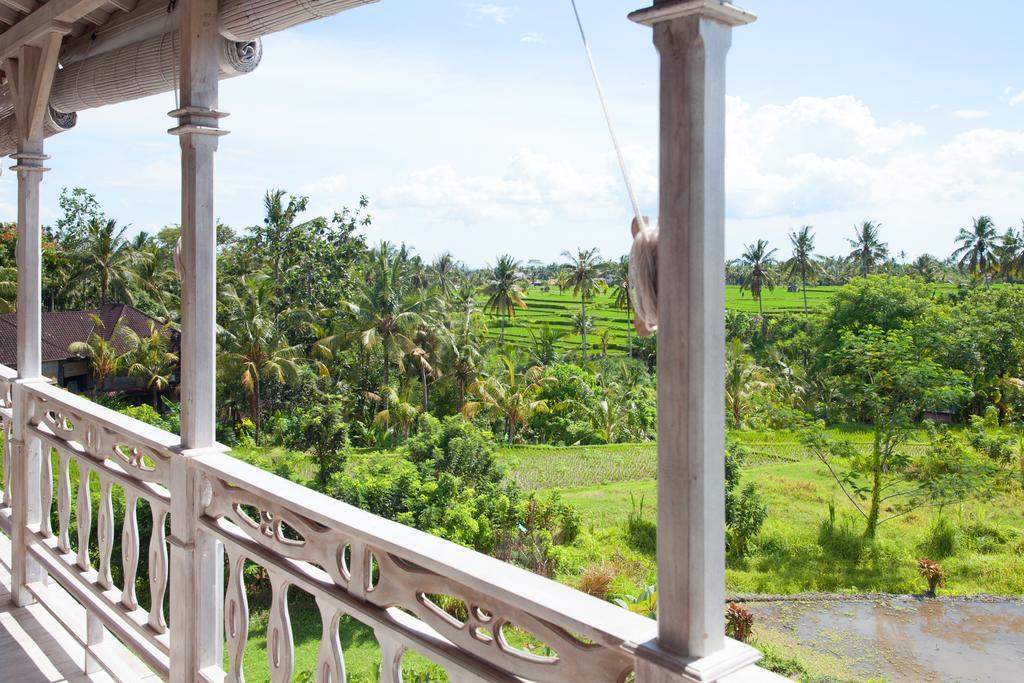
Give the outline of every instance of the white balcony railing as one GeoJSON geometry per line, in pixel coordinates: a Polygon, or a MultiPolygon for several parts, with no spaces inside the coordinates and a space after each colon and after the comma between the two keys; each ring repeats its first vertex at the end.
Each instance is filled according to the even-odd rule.
{"type": "MultiPolygon", "coordinates": [[[[174,677],[176,638],[192,638],[211,615],[222,616],[228,668],[208,667],[197,674],[205,680],[243,681],[243,656],[248,638],[249,614],[244,568],[249,561],[265,569],[272,591],[267,637],[267,660],[272,681],[290,681],[296,673],[287,599],[291,586],[313,595],[324,627],[315,673],[318,682],[344,682],[344,655],[339,639],[339,622],[346,615],[372,628],[382,651],[382,681],[401,681],[402,654],[411,649],[442,666],[453,680],[622,682],[643,661],[657,668],[672,667],[655,646],[656,622],[464,547],[376,516],[255,468],[215,449],[192,455],[182,453],[180,438],[45,383],[12,384],[13,372],[0,366],[0,414],[4,423],[4,508],[19,504],[10,492],[20,490],[13,480],[28,468],[10,468],[12,405],[24,400],[26,439],[37,438],[41,445],[38,522],[29,523],[22,552],[83,606],[95,628],[79,640],[89,656],[113,672],[100,636],[105,629],[162,678],[174,677]],[[171,594],[171,601],[192,600],[197,606],[193,624],[168,624],[163,605],[172,566],[167,551],[196,552],[165,532],[173,498],[191,495],[176,481],[195,486],[192,525],[197,538],[216,539],[224,548],[227,564],[217,555],[208,579],[225,588],[213,605],[171,594]],[[548,646],[551,656],[541,656],[516,647],[508,638],[510,628],[524,630],[548,646]],[[122,490],[125,504],[120,557],[114,557],[114,489],[122,490]],[[150,608],[142,608],[136,596],[140,552],[147,552],[150,608]],[[468,619],[457,619],[430,598],[439,595],[463,602],[468,619]],[[139,537],[139,500],[146,501],[153,519],[150,538],[139,537]],[[193,477],[172,477],[174,460],[183,461],[193,477]],[[94,566],[89,550],[95,513],[98,559],[94,566]],[[111,569],[115,561],[123,568],[121,585],[115,585],[111,569]],[[99,509],[93,510],[92,479],[99,481],[99,509]],[[49,521],[56,504],[57,528],[49,521]],[[52,463],[57,465],[55,490],[52,463]]],[[[755,650],[729,640],[722,658],[731,668],[746,649],[751,664],[758,658],[755,650]]],[[[714,679],[714,658],[705,658],[694,678],[714,679]]],[[[35,600],[47,602],[44,580],[28,585],[35,600]]],[[[9,530],[12,518],[7,509],[0,516],[9,530]]]]}

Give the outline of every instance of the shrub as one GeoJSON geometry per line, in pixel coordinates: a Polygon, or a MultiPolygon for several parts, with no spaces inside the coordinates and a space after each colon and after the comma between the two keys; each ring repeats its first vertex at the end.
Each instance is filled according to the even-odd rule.
{"type": "Polygon", "coordinates": [[[655,521],[644,515],[644,509],[645,501],[643,495],[637,500],[631,493],[630,497],[631,509],[627,520],[625,534],[628,545],[637,551],[649,554],[655,554],[657,541],[657,529],[655,521]]]}
{"type": "Polygon", "coordinates": [[[458,416],[450,416],[441,421],[429,414],[424,414],[418,419],[416,435],[407,441],[407,450],[412,461],[438,473],[445,472],[460,479],[464,484],[476,488],[481,488],[501,481],[503,474],[495,459],[496,449],[493,435],[458,416]]]}
{"type": "Polygon", "coordinates": [[[753,614],[749,611],[735,603],[729,603],[726,612],[726,635],[735,639],[741,642],[747,642],[751,635],[754,621],[753,614]]]}
{"type": "Polygon", "coordinates": [[[584,571],[580,578],[578,587],[580,591],[585,593],[602,599],[606,599],[610,591],[612,583],[616,577],[616,573],[613,567],[607,564],[589,565],[584,571]]]}
{"type": "Polygon", "coordinates": [[[964,546],[970,550],[982,554],[988,554],[997,552],[1012,539],[1015,533],[1012,529],[993,524],[981,519],[974,519],[961,524],[961,536],[964,546]]]}
{"type": "Polygon", "coordinates": [[[957,529],[945,515],[940,514],[936,517],[931,526],[923,547],[930,556],[942,559],[952,555],[956,552],[957,538],[957,529]]]}
{"type": "Polygon", "coordinates": [[[342,466],[343,460],[339,454],[347,447],[349,442],[347,421],[345,411],[339,397],[325,396],[318,401],[294,415],[292,427],[284,433],[284,444],[292,449],[309,452],[317,459],[318,473],[318,480],[321,487],[325,486],[330,476],[342,466]]]}
{"type": "Polygon", "coordinates": [[[862,535],[856,528],[856,524],[848,516],[842,516],[837,520],[835,501],[829,501],[829,517],[819,525],[818,544],[825,552],[834,557],[853,563],[857,562],[860,558],[864,548],[864,540],[862,535]]]}
{"type": "Polygon", "coordinates": [[[928,585],[927,596],[935,597],[937,588],[944,582],[945,574],[940,565],[927,557],[923,557],[918,560],[918,572],[927,581],[928,585]]]}
{"type": "Polygon", "coordinates": [[[756,537],[767,517],[767,507],[753,483],[747,483],[739,497],[734,498],[735,504],[731,515],[732,519],[727,530],[727,544],[728,550],[741,557],[746,554],[751,540],[756,537]]]}

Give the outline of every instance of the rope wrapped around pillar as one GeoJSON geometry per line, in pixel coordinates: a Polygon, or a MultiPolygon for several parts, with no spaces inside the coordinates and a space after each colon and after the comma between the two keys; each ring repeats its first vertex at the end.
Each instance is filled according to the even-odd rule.
{"type": "MultiPolygon", "coordinates": [[[[51,107],[60,112],[75,112],[171,91],[176,87],[181,45],[177,31],[152,38],[69,65],[56,75],[50,101],[51,107]]],[[[262,55],[262,45],[260,39],[241,41],[221,39],[218,46],[219,77],[228,78],[252,72],[259,65],[262,55]]]]}
{"type": "MultiPolygon", "coordinates": [[[[49,106],[47,111],[44,115],[43,128],[44,138],[48,138],[58,133],[63,132],[75,126],[77,122],[77,113],[71,112],[59,112],[49,106]]],[[[0,156],[5,156],[13,154],[17,151],[18,139],[18,133],[14,117],[9,115],[7,118],[0,120],[0,156]]]]}

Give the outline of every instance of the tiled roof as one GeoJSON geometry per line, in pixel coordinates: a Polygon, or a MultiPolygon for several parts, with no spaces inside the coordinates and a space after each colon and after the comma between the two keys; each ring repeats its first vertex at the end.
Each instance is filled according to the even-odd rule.
{"type": "MultiPolygon", "coordinates": [[[[150,335],[150,324],[160,326],[159,322],[139,310],[125,304],[109,303],[98,309],[82,311],[43,311],[42,316],[42,362],[64,360],[77,357],[67,350],[72,343],[88,340],[94,329],[93,315],[98,317],[103,324],[103,329],[98,331],[109,341],[118,319],[123,317],[127,326],[140,336],[150,335]]],[[[14,313],[0,315],[0,363],[13,367],[16,361],[17,317],[14,313]]],[[[178,335],[174,333],[171,343],[175,351],[178,344],[178,335]]]]}

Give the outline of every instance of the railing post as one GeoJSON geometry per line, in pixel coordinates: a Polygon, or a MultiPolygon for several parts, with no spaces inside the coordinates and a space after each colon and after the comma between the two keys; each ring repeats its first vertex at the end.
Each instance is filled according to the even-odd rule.
{"type": "MultiPolygon", "coordinates": [[[[698,661],[720,653],[726,645],[724,634],[725,559],[724,534],[724,165],[726,56],[730,46],[732,26],[752,22],[754,16],[718,0],[655,0],[653,7],[630,14],[633,20],[654,27],[654,41],[661,58],[660,97],[660,185],[658,315],[658,648],[671,655],[698,661]]],[[[671,679],[652,668],[638,672],[644,683],[671,679]]]]}
{"type": "Polygon", "coordinates": [[[179,137],[181,152],[181,195],[182,207],[179,273],[182,285],[181,388],[183,453],[171,462],[171,557],[170,561],[171,633],[170,679],[179,682],[198,680],[203,669],[222,666],[223,636],[223,546],[197,527],[202,505],[201,477],[191,461],[197,455],[215,449],[216,297],[216,227],[214,209],[214,157],[219,137],[227,132],[219,128],[218,93],[218,0],[183,0],[179,10],[181,53],[180,108],[170,113],[179,124],[168,132],[179,137]]]}
{"type": "Polygon", "coordinates": [[[41,362],[42,257],[42,232],[40,220],[40,186],[46,158],[43,152],[43,118],[48,106],[50,87],[56,71],[59,48],[63,33],[70,28],[62,25],[43,37],[38,45],[25,45],[18,49],[16,57],[8,58],[3,67],[10,84],[18,133],[18,147],[13,168],[18,177],[18,216],[16,253],[17,273],[17,359],[18,379],[12,387],[13,419],[11,439],[12,493],[12,598],[16,605],[23,606],[34,601],[26,585],[43,579],[43,571],[27,554],[28,527],[40,524],[40,491],[41,443],[27,434],[29,398],[25,390],[26,383],[43,381],[41,362]]]}

